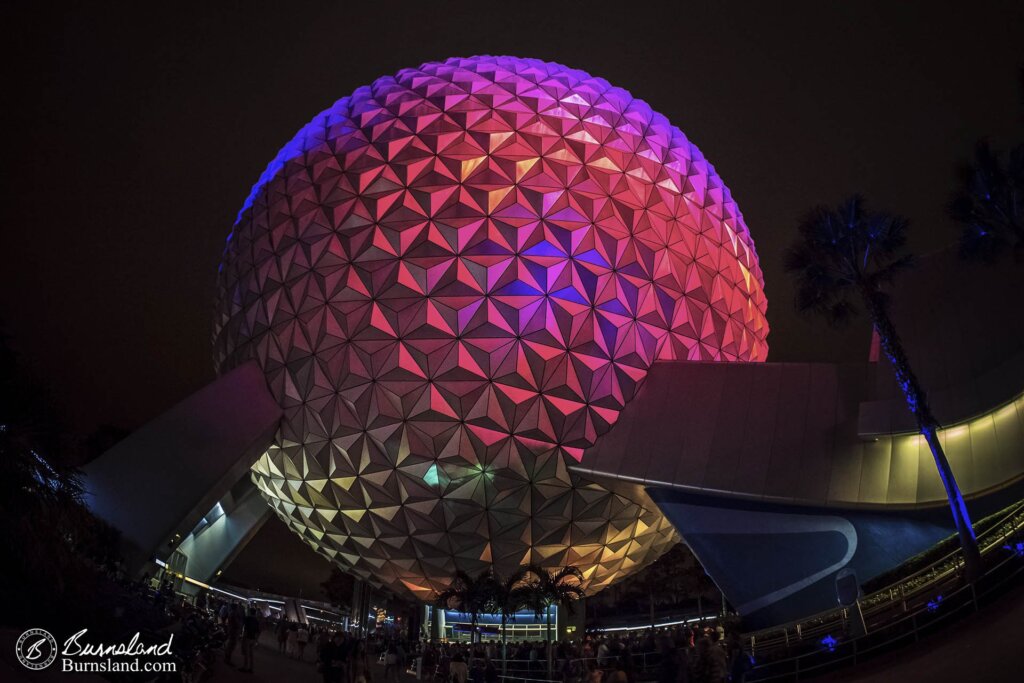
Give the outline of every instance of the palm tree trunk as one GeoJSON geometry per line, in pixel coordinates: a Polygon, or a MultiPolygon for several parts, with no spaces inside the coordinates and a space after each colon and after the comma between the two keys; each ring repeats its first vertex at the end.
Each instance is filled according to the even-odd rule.
{"type": "Polygon", "coordinates": [[[900,339],[890,318],[885,304],[876,294],[865,292],[864,296],[871,317],[879,337],[881,349],[889,360],[899,386],[905,397],[908,407],[915,418],[920,432],[927,442],[946,493],[965,559],[965,572],[967,580],[972,583],[980,577],[982,570],[980,552],[964,499],[937,435],[939,426],[927,402],[927,397],[911,368],[900,339]]]}
{"type": "Polygon", "coordinates": [[[553,669],[552,662],[552,647],[550,635],[551,635],[550,626],[550,604],[545,609],[546,617],[547,660],[547,665],[548,679],[552,678],[553,669]]]}
{"type": "Polygon", "coordinates": [[[506,633],[507,617],[506,613],[502,610],[501,619],[502,649],[502,674],[504,677],[507,673],[507,637],[506,633]]]}
{"type": "Polygon", "coordinates": [[[655,627],[655,616],[654,593],[653,584],[649,579],[648,584],[649,610],[650,623],[652,631],[655,627]]]}

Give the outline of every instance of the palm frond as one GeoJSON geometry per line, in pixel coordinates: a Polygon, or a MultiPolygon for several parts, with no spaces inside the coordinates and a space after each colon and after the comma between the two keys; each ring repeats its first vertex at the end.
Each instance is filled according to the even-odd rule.
{"type": "Polygon", "coordinates": [[[882,213],[868,213],[864,197],[853,194],[834,209],[821,206],[811,208],[797,226],[797,237],[784,254],[784,269],[795,277],[795,307],[801,314],[822,316],[830,325],[841,326],[860,312],[855,302],[865,291],[872,291],[889,284],[898,273],[911,265],[911,261],[899,254],[907,239],[908,220],[900,216],[882,213]]]}
{"type": "Polygon", "coordinates": [[[1009,151],[1007,164],[1003,165],[1002,154],[991,147],[986,140],[977,143],[972,160],[961,164],[956,168],[957,189],[947,205],[948,215],[961,225],[960,252],[963,257],[992,262],[1003,251],[1011,250],[1019,255],[1024,249],[1024,145],[1017,145],[1009,151]]]}

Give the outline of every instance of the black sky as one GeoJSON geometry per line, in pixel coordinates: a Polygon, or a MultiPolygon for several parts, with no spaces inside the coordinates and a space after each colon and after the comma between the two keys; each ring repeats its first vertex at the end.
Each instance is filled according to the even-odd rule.
{"type": "Polygon", "coordinates": [[[982,135],[1001,145],[1019,137],[1024,109],[1016,72],[1024,62],[1024,3],[678,2],[657,6],[648,2],[479,2],[466,5],[437,1],[411,3],[125,3],[117,10],[103,3],[4,10],[5,171],[0,238],[0,318],[32,374],[49,388],[72,429],[84,435],[103,422],[136,427],[213,378],[209,346],[214,274],[224,239],[246,192],[281,145],[314,114],[373,78],[429,60],[483,53],[539,57],[584,69],[642,97],[687,133],[715,165],[737,199],[754,236],[768,286],[771,360],[840,360],[860,358],[866,350],[866,327],[836,334],[795,316],[780,257],[799,215],[814,203],[835,201],[852,190],[864,192],[875,207],[898,211],[912,218],[914,249],[930,252],[956,236],[941,208],[951,189],[953,166],[982,135]]]}

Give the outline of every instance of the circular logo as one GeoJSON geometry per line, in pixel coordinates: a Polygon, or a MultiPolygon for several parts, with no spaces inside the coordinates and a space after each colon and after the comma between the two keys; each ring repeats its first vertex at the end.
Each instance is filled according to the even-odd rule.
{"type": "Polygon", "coordinates": [[[19,661],[22,665],[31,670],[41,670],[47,668],[55,659],[57,655],[57,643],[54,637],[45,630],[36,628],[27,630],[19,638],[16,645],[16,654],[19,661]]]}

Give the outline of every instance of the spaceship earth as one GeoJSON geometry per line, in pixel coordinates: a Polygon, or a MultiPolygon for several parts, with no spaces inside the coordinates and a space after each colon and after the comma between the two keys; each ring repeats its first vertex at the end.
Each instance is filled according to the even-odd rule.
{"type": "MultiPolygon", "coordinates": [[[[657,361],[762,361],[767,355],[766,299],[753,241],[729,191],[695,145],[645,102],[582,71],[532,59],[482,56],[429,63],[379,79],[319,113],[283,148],[255,185],[228,238],[219,273],[213,342],[218,373],[255,358],[285,413],[272,445],[252,468],[253,480],[282,520],[319,552],[356,576],[424,600],[448,585],[456,569],[510,571],[526,563],[579,566],[592,593],[644,566],[678,540],[671,526],[644,495],[612,490],[568,470],[611,427],[657,361]]],[[[680,400],[701,400],[680,386],[680,400]]]]}

